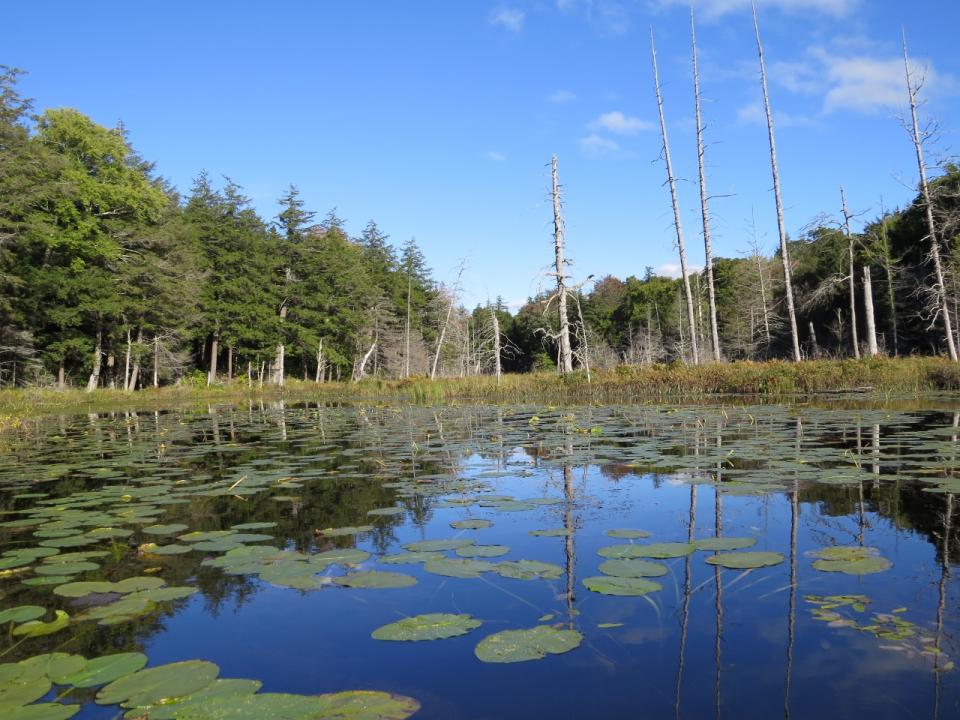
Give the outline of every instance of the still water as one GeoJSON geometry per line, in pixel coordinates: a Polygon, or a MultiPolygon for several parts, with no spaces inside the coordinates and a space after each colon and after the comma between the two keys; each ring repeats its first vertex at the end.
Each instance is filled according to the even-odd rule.
{"type": "Polygon", "coordinates": [[[0,462],[0,611],[32,606],[1,615],[0,718],[80,718],[425,718],[960,718],[958,583],[953,574],[959,560],[960,418],[941,402],[938,409],[878,409],[825,406],[377,407],[262,404],[44,418],[1,440],[0,462]],[[158,674],[142,669],[184,662],[158,674]],[[329,695],[358,689],[380,694],[329,695]]]}

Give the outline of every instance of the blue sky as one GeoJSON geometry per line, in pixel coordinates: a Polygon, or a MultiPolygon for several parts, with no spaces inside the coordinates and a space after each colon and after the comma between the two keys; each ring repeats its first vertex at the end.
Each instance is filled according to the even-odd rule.
{"type": "MultiPolygon", "coordinates": [[[[692,265],[702,265],[689,42],[688,0],[405,0],[352,0],[304,2],[33,2],[6,6],[1,63],[26,69],[22,89],[41,108],[71,106],[110,126],[123,119],[135,147],[184,192],[202,168],[240,183],[264,216],[275,215],[275,201],[292,182],[320,217],[334,206],[355,234],[373,217],[396,245],[415,235],[440,280],[452,280],[460,258],[467,258],[463,298],[468,305],[501,295],[513,304],[536,292],[552,254],[548,159],[556,152],[566,197],[568,248],[575,277],[642,274],[647,266],[674,273],[677,263],[656,118],[647,32],[655,27],[666,111],[692,265]]],[[[851,209],[867,220],[879,212],[881,196],[888,208],[910,202],[917,173],[911,146],[897,119],[904,93],[899,41],[905,24],[913,57],[926,76],[924,111],[942,125],[931,159],[956,147],[960,120],[960,55],[955,49],[960,3],[936,0],[758,0],[775,114],[788,231],[795,234],[821,212],[839,214],[839,185],[844,184],[851,209]]],[[[749,0],[699,0],[698,28],[708,156],[716,255],[735,256],[748,252],[753,211],[764,250],[773,249],[777,239],[749,0]]]]}

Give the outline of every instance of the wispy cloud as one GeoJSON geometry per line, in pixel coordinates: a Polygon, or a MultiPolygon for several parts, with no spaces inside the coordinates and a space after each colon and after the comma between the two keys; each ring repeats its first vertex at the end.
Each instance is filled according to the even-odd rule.
{"type": "MultiPolygon", "coordinates": [[[[758,100],[740,108],[737,115],[737,122],[742,125],[750,125],[755,124],[762,125],[766,123],[766,117],[762,102],[758,100]]],[[[813,124],[814,120],[809,117],[774,110],[774,122],[777,127],[786,128],[813,124]]]]}
{"type": "Polygon", "coordinates": [[[496,162],[505,162],[507,158],[503,153],[496,151],[488,151],[485,155],[487,159],[496,162]]]}
{"type": "MultiPolygon", "coordinates": [[[[665,263],[656,268],[655,273],[659,276],[677,279],[681,278],[682,276],[681,266],[677,263],[665,263]]],[[[700,272],[703,268],[699,266],[688,266],[688,274],[696,273],[700,272]]]]}
{"type": "Polygon", "coordinates": [[[562,89],[560,89],[546,97],[546,100],[551,103],[558,104],[565,104],[573,102],[577,100],[577,95],[570,91],[562,89]]]}
{"type": "Polygon", "coordinates": [[[616,35],[621,35],[627,32],[631,26],[627,0],[556,0],[557,8],[562,12],[570,14],[579,13],[592,25],[604,32],[616,35]]]}
{"type": "Polygon", "coordinates": [[[490,18],[491,24],[502,27],[512,32],[517,33],[521,32],[523,28],[526,15],[522,10],[506,7],[501,7],[492,14],[490,18]]]}
{"type": "Polygon", "coordinates": [[[619,145],[614,141],[596,134],[592,134],[580,139],[579,142],[582,152],[589,157],[597,157],[619,151],[619,145]]]}
{"type": "MultiPolygon", "coordinates": [[[[849,16],[861,6],[862,0],[755,0],[759,8],[773,8],[790,13],[807,13],[814,12],[837,18],[849,16]]],[[[695,5],[699,13],[706,19],[715,19],[731,13],[751,10],[751,0],[696,0],[695,5]]],[[[678,6],[689,9],[691,0],[650,0],[654,7],[665,8],[678,6]]]]}
{"type": "Polygon", "coordinates": [[[620,111],[612,111],[601,115],[590,124],[590,129],[604,129],[622,135],[633,135],[645,130],[652,129],[652,124],[638,117],[626,115],[620,111]]]}

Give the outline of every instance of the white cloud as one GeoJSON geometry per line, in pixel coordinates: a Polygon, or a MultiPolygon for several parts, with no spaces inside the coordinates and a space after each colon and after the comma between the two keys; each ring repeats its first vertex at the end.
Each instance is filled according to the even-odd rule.
{"type": "MultiPolygon", "coordinates": [[[[738,109],[737,120],[740,125],[749,125],[751,124],[766,125],[766,117],[762,102],[758,100],[738,109]]],[[[811,118],[787,113],[778,110],[774,110],[774,123],[776,127],[793,127],[803,125],[810,125],[814,122],[811,118]]]]}
{"type": "Polygon", "coordinates": [[[491,24],[503,27],[511,32],[518,33],[522,31],[525,19],[525,13],[518,9],[503,7],[494,12],[490,19],[491,24]]]}
{"type": "Polygon", "coordinates": [[[630,29],[630,20],[627,0],[556,0],[557,9],[565,13],[579,13],[585,18],[587,22],[605,32],[616,35],[622,35],[630,29]]]}
{"type": "Polygon", "coordinates": [[[577,96],[571,91],[560,89],[548,96],[547,96],[546,100],[551,103],[558,104],[565,104],[578,100],[577,96]]]}
{"type": "Polygon", "coordinates": [[[496,151],[488,151],[486,154],[487,159],[496,162],[505,162],[507,158],[503,153],[496,151]]]}
{"type": "Polygon", "coordinates": [[[650,129],[653,127],[651,123],[634,116],[628,116],[619,111],[613,111],[601,115],[589,125],[590,129],[604,129],[622,135],[633,135],[641,131],[650,129]]]}
{"type": "MultiPolygon", "coordinates": [[[[774,8],[790,13],[815,12],[837,18],[850,16],[861,4],[861,0],[756,0],[757,8],[774,8]]],[[[696,0],[695,4],[699,13],[707,19],[715,19],[731,13],[751,10],[751,0],[696,0]]],[[[662,8],[677,6],[689,9],[690,0],[652,0],[654,6],[662,8]]]]}
{"type": "Polygon", "coordinates": [[[619,150],[619,145],[614,141],[596,134],[592,134],[588,136],[580,139],[579,143],[582,151],[589,157],[597,157],[606,154],[615,152],[619,150]]]}
{"type": "MultiPolygon", "coordinates": [[[[665,263],[656,268],[655,275],[677,279],[682,278],[681,268],[680,263],[665,263]]],[[[699,266],[694,266],[688,265],[688,274],[699,273],[703,268],[699,266]]]]}

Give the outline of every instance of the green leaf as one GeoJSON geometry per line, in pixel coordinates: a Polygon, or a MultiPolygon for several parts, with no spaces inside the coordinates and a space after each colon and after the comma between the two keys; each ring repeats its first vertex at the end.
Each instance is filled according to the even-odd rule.
{"type": "Polygon", "coordinates": [[[548,626],[539,626],[525,630],[509,630],[496,633],[483,639],[475,648],[475,654],[481,661],[489,663],[510,663],[542,659],[549,654],[562,654],[577,648],[581,644],[583,636],[576,630],[561,630],[548,626]]]}
{"type": "Polygon", "coordinates": [[[27,622],[14,628],[12,633],[14,636],[35,637],[43,636],[55,633],[66,628],[70,622],[70,616],[65,612],[61,610],[55,610],[55,619],[50,622],[43,622],[36,620],[27,622]]]}
{"type": "Polygon", "coordinates": [[[659,583],[640,577],[595,576],[584,579],[582,584],[590,591],[606,595],[629,596],[640,596],[663,589],[659,583]]]}
{"type": "Polygon", "coordinates": [[[455,559],[443,558],[426,562],[424,568],[427,572],[448,577],[465,578],[479,578],[481,573],[492,571],[496,568],[493,564],[483,561],[468,559],[455,559]]]}
{"type": "Polygon", "coordinates": [[[610,576],[639,578],[640,577],[659,577],[667,574],[668,568],[662,564],[642,559],[611,559],[600,564],[599,570],[606,575],[610,576]]]}
{"type": "Polygon", "coordinates": [[[115,680],[100,690],[96,696],[96,702],[103,705],[122,704],[126,707],[150,705],[162,702],[166,702],[189,695],[210,685],[216,678],[220,669],[211,662],[199,660],[191,660],[168,664],[142,670],[115,680]]]}
{"type": "Polygon", "coordinates": [[[70,675],[62,677],[59,683],[82,688],[87,688],[105,684],[140,670],[147,665],[147,657],[141,653],[130,652],[103,656],[89,660],[83,669],[70,675]]]}
{"type": "Polygon", "coordinates": [[[483,624],[479,621],[466,614],[456,614],[434,613],[414,616],[382,626],[373,631],[372,637],[379,640],[400,641],[418,641],[443,639],[463,635],[483,624]]]}
{"type": "Polygon", "coordinates": [[[723,551],[738,550],[750,547],[756,544],[756,539],[752,538],[715,537],[696,540],[694,544],[697,550],[715,551],[723,551]]]}
{"type": "Polygon", "coordinates": [[[782,563],[786,558],[779,552],[748,551],[746,552],[730,552],[717,555],[706,558],[706,563],[730,569],[752,569],[776,565],[782,563]]]}
{"type": "Polygon", "coordinates": [[[42,607],[33,605],[24,605],[8,609],[0,612],[0,624],[5,624],[11,622],[21,623],[39,618],[46,613],[46,609],[42,607]]]}
{"type": "Polygon", "coordinates": [[[400,573],[376,571],[354,573],[334,578],[333,582],[339,585],[354,588],[380,589],[409,587],[417,583],[414,577],[400,573]]]}

